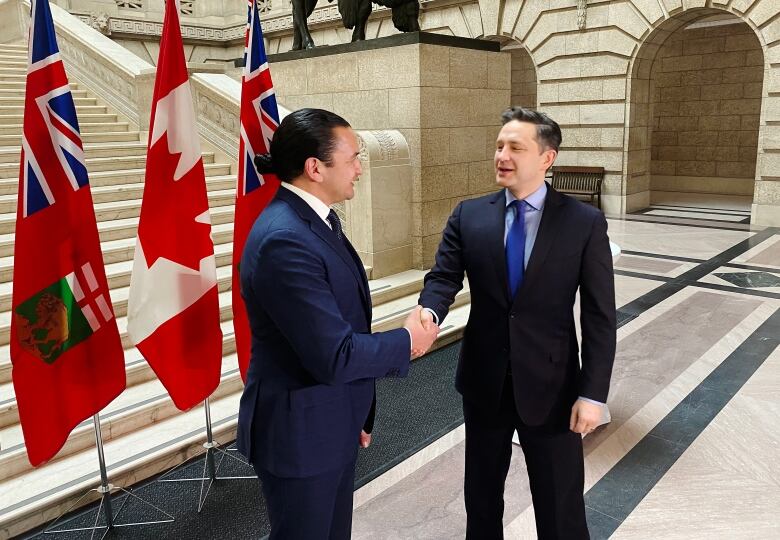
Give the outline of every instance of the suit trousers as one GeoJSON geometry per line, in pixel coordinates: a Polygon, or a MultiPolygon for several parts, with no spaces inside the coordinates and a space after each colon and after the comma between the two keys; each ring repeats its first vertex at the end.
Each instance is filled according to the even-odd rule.
{"type": "Polygon", "coordinates": [[[316,476],[299,478],[285,478],[276,476],[256,466],[254,468],[259,477],[268,512],[271,529],[269,540],[349,540],[351,535],[355,468],[354,459],[345,466],[316,476]]]}
{"type": "Polygon", "coordinates": [[[507,373],[498,413],[487,413],[476,404],[463,400],[466,434],[466,454],[464,491],[467,516],[467,540],[503,540],[504,488],[512,453],[512,435],[517,431],[526,462],[535,515],[538,538],[543,540],[564,539],[589,539],[583,496],[584,482],[584,462],[581,436],[569,430],[568,417],[546,425],[530,427],[524,424],[517,414],[512,386],[512,375],[507,373]]]}

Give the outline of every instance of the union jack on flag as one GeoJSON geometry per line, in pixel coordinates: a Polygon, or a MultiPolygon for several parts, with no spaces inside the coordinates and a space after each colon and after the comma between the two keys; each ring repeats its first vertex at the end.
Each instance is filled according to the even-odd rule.
{"type": "Polygon", "coordinates": [[[239,170],[239,187],[241,196],[250,193],[264,184],[264,179],[258,172],[254,165],[254,155],[269,152],[272,137],[279,124],[279,117],[274,90],[263,42],[263,36],[257,9],[257,2],[250,0],[248,8],[248,19],[244,59],[245,64],[242,82],[242,94],[240,115],[241,125],[241,165],[244,171],[239,170]]]}
{"type": "Polygon", "coordinates": [[[246,239],[254,222],[276,192],[280,181],[273,175],[260,175],[254,164],[255,155],[269,152],[272,136],[280,123],[275,94],[265,51],[262,32],[256,0],[249,0],[244,60],[245,64],[242,80],[242,91],[240,117],[239,163],[233,246],[232,307],[234,316],[233,320],[240,371],[244,381],[249,363],[251,334],[244,304],[240,292],[239,264],[246,239]]]}
{"type": "Polygon", "coordinates": [[[40,1],[32,3],[28,70],[26,87],[20,176],[23,188],[23,217],[27,217],[55,203],[58,189],[68,186],[75,191],[89,184],[83,149],[74,103],[51,23],[49,14],[40,1]]]}

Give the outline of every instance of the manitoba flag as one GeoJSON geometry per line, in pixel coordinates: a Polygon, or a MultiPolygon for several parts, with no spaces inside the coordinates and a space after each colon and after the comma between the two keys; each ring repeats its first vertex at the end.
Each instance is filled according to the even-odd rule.
{"type": "Polygon", "coordinates": [[[29,460],[35,466],[47,461],[59,451],[73,428],[102,409],[125,388],[125,379],[123,350],[111,305],[74,103],[58,49],[48,0],[32,0],[28,61],[15,242],[10,352],[13,365],[13,381],[18,409],[29,460]]]}
{"type": "Polygon", "coordinates": [[[152,106],[144,191],[128,303],[128,333],[170,394],[175,405],[182,410],[189,409],[207,397],[216,389],[220,379],[222,348],[215,261],[205,178],[178,18],[178,1],[167,1],[152,106]]]}
{"type": "Polygon", "coordinates": [[[247,237],[254,222],[276,192],[280,181],[273,175],[260,175],[254,164],[254,155],[269,152],[271,139],[279,123],[279,117],[275,95],[265,51],[256,0],[249,0],[246,38],[244,73],[242,77],[242,88],[240,116],[239,167],[238,173],[233,246],[232,293],[233,320],[240,373],[245,382],[250,359],[251,335],[245,306],[240,293],[240,278],[239,265],[247,237]]]}

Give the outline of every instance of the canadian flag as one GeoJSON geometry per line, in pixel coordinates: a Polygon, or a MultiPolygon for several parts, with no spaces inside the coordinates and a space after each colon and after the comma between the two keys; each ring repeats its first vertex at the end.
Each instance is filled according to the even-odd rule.
{"type": "Polygon", "coordinates": [[[179,1],[167,1],[152,104],[144,191],[128,303],[128,333],[170,394],[176,406],[182,410],[189,409],[209,396],[219,384],[221,367],[222,343],[214,251],[205,178],[178,18],[179,1]]]}

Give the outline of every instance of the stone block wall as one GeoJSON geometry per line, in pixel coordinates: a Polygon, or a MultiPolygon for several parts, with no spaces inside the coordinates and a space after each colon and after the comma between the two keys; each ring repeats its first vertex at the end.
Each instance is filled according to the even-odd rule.
{"type": "Polygon", "coordinates": [[[528,108],[536,108],[537,100],[537,89],[536,68],[531,57],[526,50],[518,47],[507,50],[511,55],[511,104],[514,106],[520,106],[528,108]]]}
{"type": "Polygon", "coordinates": [[[430,267],[448,217],[459,201],[496,190],[492,162],[496,137],[500,126],[500,114],[510,103],[511,82],[510,55],[505,53],[421,43],[283,61],[270,57],[271,69],[279,102],[291,110],[303,107],[319,107],[334,111],[348,120],[355,129],[370,130],[396,129],[401,132],[409,145],[412,181],[412,208],[413,266],[419,269],[430,267]]]}
{"type": "Polygon", "coordinates": [[[651,99],[652,119],[651,188],[656,190],[691,191],[752,195],[756,166],[759,121],[764,70],[763,53],[757,37],[747,23],[739,23],[702,28],[680,29],[670,36],[658,51],[651,73],[652,95],[651,99]]]}

